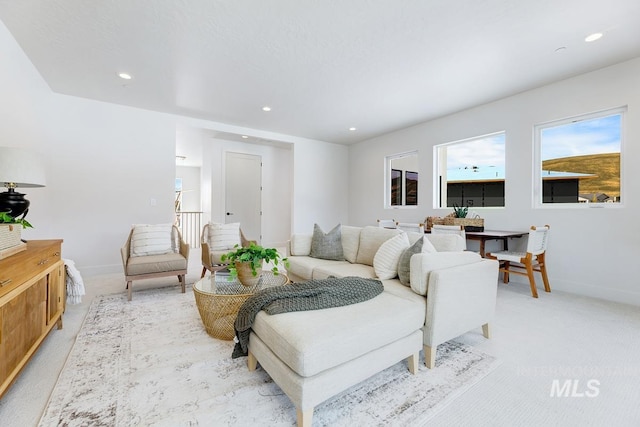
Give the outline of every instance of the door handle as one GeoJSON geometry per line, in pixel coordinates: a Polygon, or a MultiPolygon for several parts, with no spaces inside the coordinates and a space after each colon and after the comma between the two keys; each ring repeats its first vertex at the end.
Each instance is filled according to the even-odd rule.
{"type": "Polygon", "coordinates": [[[234,215],[232,212],[226,212],[226,214],[227,216],[234,215]]]}

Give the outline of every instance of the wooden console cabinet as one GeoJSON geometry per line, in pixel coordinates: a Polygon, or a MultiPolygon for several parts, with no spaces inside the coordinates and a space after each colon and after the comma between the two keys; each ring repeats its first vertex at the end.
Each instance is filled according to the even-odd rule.
{"type": "Polygon", "coordinates": [[[62,240],[33,240],[28,242],[26,250],[0,260],[0,397],[3,395],[55,325],[60,329],[62,328],[62,314],[65,308],[65,276],[64,263],[61,257],[61,248],[62,240]]]}

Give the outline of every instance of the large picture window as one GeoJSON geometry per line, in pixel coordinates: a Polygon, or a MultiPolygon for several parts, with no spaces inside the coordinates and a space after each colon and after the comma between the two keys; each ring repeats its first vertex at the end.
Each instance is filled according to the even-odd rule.
{"type": "Polygon", "coordinates": [[[621,151],[623,134],[624,108],[569,118],[535,126],[536,172],[534,191],[535,201],[538,206],[557,204],[575,206],[595,204],[601,206],[621,203],[621,151]]]}
{"type": "Polygon", "coordinates": [[[505,204],[505,132],[501,132],[434,146],[436,180],[435,199],[434,207],[439,208],[450,208],[456,205],[476,208],[497,206],[502,208],[505,204]]]}

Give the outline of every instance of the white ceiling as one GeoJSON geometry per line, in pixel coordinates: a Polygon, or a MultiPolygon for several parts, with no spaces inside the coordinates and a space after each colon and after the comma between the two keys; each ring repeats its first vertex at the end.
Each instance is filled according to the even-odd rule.
{"type": "Polygon", "coordinates": [[[75,0],[0,0],[0,18],[55,92],[211,120],[225,124],[344,144],[352,143],[622,61],[640,56],[640,0],[315,0],[125,0],[97,1],[75,0]],[[604,32],[603,39],[585,44],[584,37],[593,32],[604,32]],[[135,77],[127,83],[115,75],[123,70],[135,77]],[[273,108],[268,114],[260,108],[266,104],[273,108]]]}

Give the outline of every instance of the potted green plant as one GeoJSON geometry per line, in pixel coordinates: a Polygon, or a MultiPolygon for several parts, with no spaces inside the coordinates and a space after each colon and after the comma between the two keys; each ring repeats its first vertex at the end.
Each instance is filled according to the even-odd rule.
{"type": "Polygon", "coordinates": [[[281,264],[288,268],[289,266],[288,259],[282,257],[275,248],[265,248],[252,242],[249,246],[243,247],[239,245],[234,245],[234,250],[221,256],[221,262],[228,262],[228,269],[230,273],[229,279],[232,280],[237,277],[240,282],[246,286],[251,286],[256,283],[262,270],[263,262],[273,262],[271,270],[275,276],[279,274],[278,265],[281,264]]]}
{"type": "Polygon", "coordinates": [[[468,213],[468,206],[462,207],[461,207],[455,203],[454,202],[453,206],[455,218],[466,218],[468,213]]]}
{"type": "Polygon", "coordinates": [[[21,230],[24,228],[34,228],[28,221],[23,218],[15,218],[6,212],[0,212],[0,250],[19,245],[21,241],[21,230]]]}

